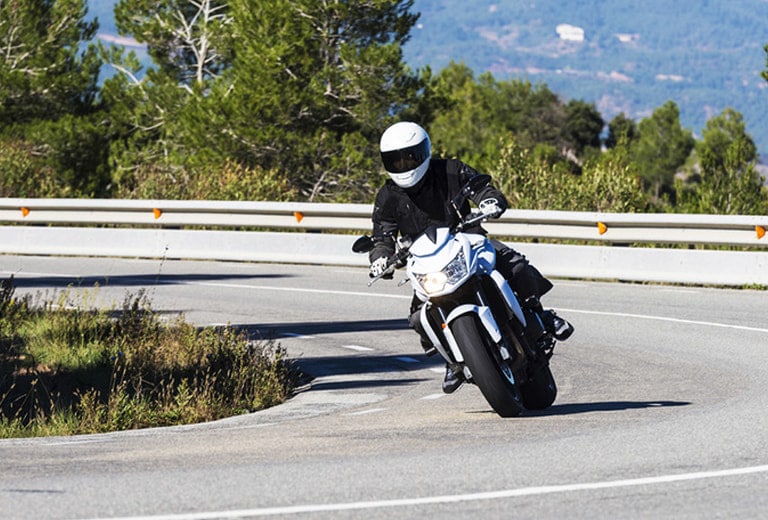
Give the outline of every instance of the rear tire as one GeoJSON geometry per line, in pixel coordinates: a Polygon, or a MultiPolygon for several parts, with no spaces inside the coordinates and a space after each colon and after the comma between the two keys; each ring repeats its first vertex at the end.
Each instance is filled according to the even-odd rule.
{"type": "Polygon", "coordinates": [[[480,389],[483,395],[496,413],[502,417],[515,417],[520,415],[523,410],[522,398],[511,369],[506,361],[502,360],[500,354],[483,327],[479,326],[476,316],[472,314],[465,314],[455,319],[451,325],[451,329],[463,356],[465,363],[471,372],[473,381],[480,389]]]}
{"type": "Polygon", "coordinates": [[[523,403],[526,409],[533,410],[542,410],[551,406],[555,399],[557,394],[557,388],[549,365],[547,363],[536,369],[531,378],[521,389],[523,403]]]}

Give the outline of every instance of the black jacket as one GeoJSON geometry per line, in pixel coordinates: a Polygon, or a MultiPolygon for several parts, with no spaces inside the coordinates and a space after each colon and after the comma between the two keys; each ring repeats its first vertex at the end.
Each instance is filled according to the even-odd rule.
{"type": "MultiPolygon", "coordinates": [[[[398,236],[407,236],[415,240],[429,225],[450,226],[457,223],[458,218],[450,205],[451,199],[457,194],[468,179],[477,174],[475,170],[462,162],[457,160],[431,159],[429,168],[421,182],[412,188],[404,189],[396,185],[390,178],[377,194],[372,215],[374,248],[368,256],[371,262],[383,256],[391,257],[395,251],[395,241],[398,236]]],[[[507,209],[507,202],[503,194],[491,184],[471,197],[475,204],[490,197],[496,199],[501,209],[507,209]]],[[[470,213],[470,206],[466,201],[461,210],[462,216],[470,213]]],[[[485,230],[478,226],[466,231],[485,234],[485,230]]]]}

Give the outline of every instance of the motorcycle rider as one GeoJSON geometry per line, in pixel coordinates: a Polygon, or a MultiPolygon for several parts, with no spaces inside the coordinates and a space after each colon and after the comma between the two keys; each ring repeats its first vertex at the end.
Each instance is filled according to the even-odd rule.
{"type": "MultiPolygon", "coordinates": [[[[369,252],[370,278],[383,274],[391,262],[396,251],[395,242],[398,235],[414,239],[431,225],[452,226],[458,222],[458,216],[449,203],[469,179],[479,173],[459,160],[432,158],[429,134],[419,125],[412,122],[398,122],[386,129],[380,140],[380,149],[383,165],[390,178],[377,193],[372,216],[374,248],[369,252]]],[[[538,312],[547,332],[560,341],[569,338],[575,328],[551,310],[543,310],[539,299],[554,286],[518,252],[496,240],[492,240],[497,256],[496,268],[508,281],[522,303],[538,312]]],[[[508,208],[507,200],[499,190],[490,184],[471,196],[480,211],[492,218],[497,218],[508,208]]],[[[434,353],[434,348],[416,317],[423,302],[414,296],[411,304],[409,324],[420,334],[422,346],[428,354],[434,353]]],[[[442,388],[445,393],[452,393],[464,382],[463,374],[454,372],[447,364],[442,388]]],[[[464,231],[486,235],[486,231],[477,223],[464,231]]],[[[466,201],[460,210],[463,216],[471,211],[466,201]]]]}

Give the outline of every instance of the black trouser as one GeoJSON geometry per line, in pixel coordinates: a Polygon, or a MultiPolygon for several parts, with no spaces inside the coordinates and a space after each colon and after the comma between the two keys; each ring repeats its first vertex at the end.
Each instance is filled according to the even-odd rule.
{"type": "Polygon", "coordinates": [[[508,281],[511,287],[520,300],[521,304],[533,298],[539,299],[553,288],[553,284],[547,279],[533,266],[529,263],[525,256],[497,240],[490,240],[497,252],[496,268],[508,281]]]}

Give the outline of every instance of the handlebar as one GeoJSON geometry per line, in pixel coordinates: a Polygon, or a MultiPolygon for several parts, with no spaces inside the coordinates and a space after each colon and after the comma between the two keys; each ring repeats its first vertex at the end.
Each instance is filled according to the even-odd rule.
{"type": "Polygon", "coordinates": [[[461,220],[455,227],[452,231],[457,232],[463,231],[467,227],[486,220],[492,216],[481,212],[475,212],[469,214],[466,218],[461,220]]]}
{"type": "MultiPolygon", "coordinates": [[[[393,274],[395,270],[406,265],[410,252],[411,242],[406,245],[400,246],[384,271],[370,280],[367,285],[369,287],[380,279],[393,274]]],[[[452,233],[461,232],[467,227],[488,219],[490,215],[480,212],[475,212],[469,214],[450,230],[452,233]]]]}

